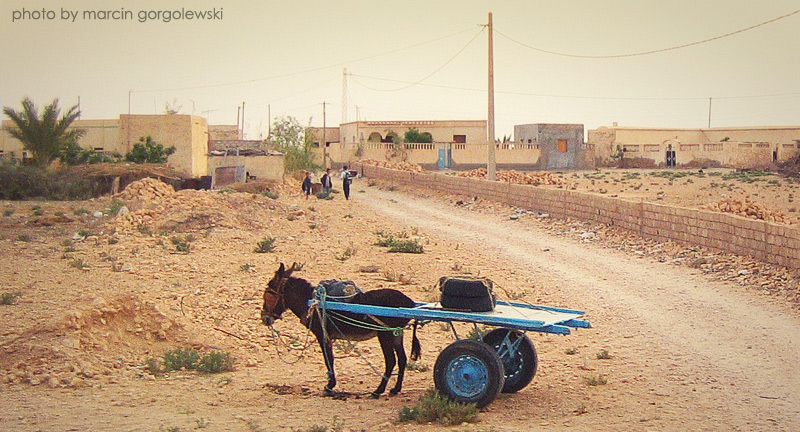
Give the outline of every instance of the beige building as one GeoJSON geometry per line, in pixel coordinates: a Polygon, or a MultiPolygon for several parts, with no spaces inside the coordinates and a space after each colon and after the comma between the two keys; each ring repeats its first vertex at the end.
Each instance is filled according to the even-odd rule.
{"type": "MultiPolygon", "coordinates": [[[[189,115],[121,115],[119,119],[111,120],[75,120],[70,129],[83,129],[85,133],[78,143],[85,148],[91,148],[100,153],[126,155],[142,137],[151,136],[155,141],[167,147],[175,146],[176,152],[169,157],[168,162],[175,169],[195,178],[208,174],[208,127],[205,118],[189,115]]],[[[2,121],[2,130],[0,130],[0,156],[24,160],[31,157],[20,142],[12,137],[8,130],[13,127],[13,121],[2,121]]]]}
{"type": "Polygon", "coordinates": [[[622,150],[627,166],[680,166],[690,164],[714,165],[744,168],[757,167],[788,160],[800,152],[800,126],[774,127],[751,127],[692,129],[627,127],[615,125],[608,127],[603,127],[588,131],[588,143],[594,146],[599,164],[609,164],[616,163],[612,157],[622,150]]]}
{"type": "Polygon", "coordinates": [[[472,143],[485,143],[487,139],[487,120],[447,120],[445,121],[361,121],[345,123],[340,125],[340,143],[345,144],[363,144],[369,142],[378,142],[391,143],[393,135],[402,139],[408,129],[416,128],[420,133],[430,136],[433,142],[472,143]]]}

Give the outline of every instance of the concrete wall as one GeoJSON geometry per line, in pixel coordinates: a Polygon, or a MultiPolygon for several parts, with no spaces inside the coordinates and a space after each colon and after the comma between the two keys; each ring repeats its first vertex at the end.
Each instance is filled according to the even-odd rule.
{"type": "Polygon", "coordinates": [[[166,147],[175,146],[177,151],[169,157],[168,162],[175,169],[197,178],[208,174],[208,126],[205,118],[189,115],[120,115],[120,127],[118,139],[120,148],[124,149],[123,154],[128,152],[141,137],[151,136],[155,141],[162,144],[166,147]]]}
{"type": "MultiPolygon", "coordinates": [[[[124,155],[125,151],[119,146],[118,138],[119,120],[75,120],[69,130],[80,129],[84,131],[84,136],[79,140],[79,144],[85,148],[92,148],[99,152],[110,153],[119,153],[124,155]]],[[[15,158],[19,159],[23,158],[23,148],[22,143],[12,137],[8,130],[13,127],[13,122],[9,120],[2,121],[2,130],[0,130],[0,154],[9,157],[13,154],[15,158]]]]}
{"type": "Polygon", "coordinates": [[[209,140],[222,140],[226,141],[237,140],[242,140],[242,132],[237,125],[209,125],[209,140]]]}
{"type": "Polygon", "coordinates": [[[284,162],[283,155],[266,155],[264,156],[209,156],[208,161],[208,169],[209,173],[213,174],[217,168],[243,166],[245,170],[250,176],[254,176],[258,180],[267,180],[283,182],[284,178],[284,162]]]}
{"type": "Polygon", "coordinates": [[[514,130],[515,140],[523,144],[532,143],[538,143],[542,155],[538,165],[543,169],[572,169],[581,167],[581,151],[584,151],[584,126],[580,124],[526,124],[522,125],[515,125],[514,130]],[[566,140],[566,148],[559,148],[558,140],[566,140]]]}
{"type": "MultiPolygon", "coordinates": [[[[450,150],[453,164],[451,169],[460,170],[467,170],[486,166],[488,158],[487,143],[403,143],[396,147],[391,143],[367,142],[362,145],[354,143],[332,143],[328,148],[328,156],[332,166],[337,167],[354,164],[360,159],[403,161],[418,164],[424,168],[432,170],[437,168],[440,149],[450,150]]],[[[536,144],[504,143],[496,145],[496,162],[499,169],[507,169],[530,170],[537,169],[541,152],[536,144]]],[[[315,149],[316,161],[322,161],[322,149],[315,149]]]]}
{"type": "Polygon", "coordinates": [[[616,226],[658,241],[668,240],[686,244],[698,245],[719,251],[750,256],[756,259],[800,270],[800,230],[795,226],[779,224],[745,218],[730,214],[604,197],[583,192],[519,185],[446,175],[439,173],[412,173],[365,165],[357,167],[368,177],[383,179],[396,183],[496,201],[521,208],[548,213],[553,216],[562,218],[567,217],[616,226]]]}
{"type": "Polygon", "coordinates": [[[685,164],[697,159],[714,161],[724,166],[744,168],[762,166],[769,163],[785,161],[800,153],[800,127],[767,127],[692,129],[667,129],[622,127],[614,126],[588,130],[588,142],[594,145],[598,157],[602,162],[609,163],[618,146],[630,150],[638,150],[638,154],[626,154],[625,158],[636,157],[652,160],[655,165],[663,165],[665,161],[666,151],[669,146],[675,151],[678,165],[685,164]]]}

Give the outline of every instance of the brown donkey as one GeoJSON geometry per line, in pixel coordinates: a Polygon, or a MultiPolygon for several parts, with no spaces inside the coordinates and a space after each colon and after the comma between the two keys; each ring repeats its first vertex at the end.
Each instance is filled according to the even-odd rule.
{"type": "MultiPolygon", "coordinates": [[[[403,343],[403,329],[411,319],[342,312],[326,314],[327,318],[324,324],[321,319],[323,315],[319,310],[310,312],[309,302],[314,296],[315,287],[305,280],[291,275],[297,269],[295,263],[288,269],[281,263],[273,278],[269,281],[263,296],[264,301],[261,313],[262,322],[270,327],[288,309],[297,316],[305,327],[309,328],[316,337],[323,353],[328,373],[328,382],[324,389],[327,394],[331,394],[336,384],[332,339],[342,339],[362,341],[377,336],[384,356],[385,364],[385,371],[379,386],[371,395],[376,398],[384,392],[394,367],[398,364],[398,372],[396,384],[390,391],[391,396],[401,391],[407,359],[403,343]]],[[[376,306],[414,308],[415,302],[397,289],[379,289],[355,294],[348,302],[352,303],[376,306]]],[[[414,320],[411,357],[414,361],[420,356],[420,344],[416,334],[417,321],[414,320]]]]}

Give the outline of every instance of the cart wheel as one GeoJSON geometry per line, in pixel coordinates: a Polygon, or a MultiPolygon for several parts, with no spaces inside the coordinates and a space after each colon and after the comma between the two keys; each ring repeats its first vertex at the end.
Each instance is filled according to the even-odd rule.
{"type": "Polygon", "coordinates": [[[437,358],[434,368],[434,380],[436,389],[451,400],[462,403],[474,403],[478,408],[482,408],[490,404],[499,394],[504,382],[502,362],[494,349],[485,343],[475,340],[466,339],[457,341],[446,347],[437,358]]]}
{"type": "Polygon", "coordinates": [[[534,378],[538,365],[538,357],[534,346],[530,339],[522,332],[505,328],[497,328],[484,335],[483,342],[494,348],[503,363],[505,380],[502,393],[515,393],[527,386],[534,378]]]}

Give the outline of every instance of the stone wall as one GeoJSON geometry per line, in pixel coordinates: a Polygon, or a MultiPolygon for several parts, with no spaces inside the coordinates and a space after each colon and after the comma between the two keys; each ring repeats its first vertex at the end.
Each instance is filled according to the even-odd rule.
{"type": "Polygon", "coordinates": [[[511,184],[427,172],[419,173],[393,170],[367,165],[357,167],[365,176],[389,181],[394,183],[492,200],[517,207],[546,213],[559,218],[567,217],[616,226],[658,241],[670,240],[681,243],[697,245],[724,252],[749,256],[762,261],[800,270],[800,231],[797,227],[744,218],[729,214],[688,208],[674,207],[653,203],[612,198],[581,192],[511,184]]]}

